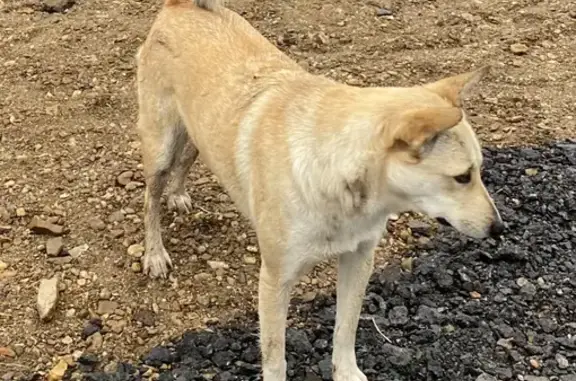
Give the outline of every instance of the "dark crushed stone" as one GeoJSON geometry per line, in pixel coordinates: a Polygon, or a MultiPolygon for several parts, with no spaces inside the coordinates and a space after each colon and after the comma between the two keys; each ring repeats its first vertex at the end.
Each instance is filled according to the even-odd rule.
{"type": "Polygon", "coordinates": [[[88,366],[92,366],[98,363],[99,361],[98,357],[94,354],[88,353],[84,353],[86,354],[83,354],[79,357],[78,362],[79,364],[88,366]]]}
{"type": "Polygon", "coordinates": [[[85,340],[90,336],[95,333],[100,331],[103,327],[102,319],[98,318],[93,318],[88,321],[85,325],[81,333],[81,337],[84,341],[85,340]]]}
{"type": "Polygon", "coordinates": [[[72,7],[76,2],[76,0],[43,0],[41,4],[42,10],[49,13],[62,13],[66,11],[72,7]]]}
{"type": "MultiPolygon", "coordinates": [[[[359,365],[370,380],[412,381],[451,380],[469,381],[516,380],[521,374],[525,378],[576,381],[576,183],[576,142],[565,142],[542,148],[485,150],[484,178],[509,228],[501,243],[494,240],[475,241],[443,227],[426,247],[419,247],[411,254],[415,257],[413,273],[374,274],[368,287],[357,338],[357,354],[359,365]],[[559,369],[556,359],[558,353],[570,361],[568,368],[559,369]],[[533,370],[528,361],[535,357],[543,366],[538,370],[533,370]],[[525,168],[538,168],[536,176],[526,175],[525,168]],[[481,300],[470,298],[470,291],[481,293],[481,300]],[[391,342],[383,338],[374,327],[375,323],[391,342]]],[[[189,332],[168,347],[154,347],[142,362],[158,367],[170,363],[170,369],[160,369],[159,380],[200,381],[261,380],[256,319],[253,314],[231,327],[214,327],[212,331],[189,332]]],[[[302,328],[289,328],[287,334],[288,379],[299,381],[331,380],[331,350],[336,298],[332,296],[317,296],[313,302],[293,306],[292,318],[301,322],[302,328]]],[[[85,380],[104,381],[141,380],[146,367],[120,364],[115,374],[84,373],[85,380]]]]}
{"type": "Polygon", "coordinates": [[[332,378],[332,365],[331,358],[328,356],[321,360],[318,364],[318,369],[320,373],[322,380],[331,380],[332,378]]]}
{"type": "Polygon", "coordinates": [[[402,326],[408,323],[409,322],[409,318],[408,316],[409,312],[407,308],[406,307],[402,305],[403,306],[397,306],[392,308],[389,313],[388,319],[391,325],[396,326],[402,326]]]}
{"type": "Polygon", "coordinates": [[[313,348],[305,332],[300,330],[297,330],[293,328],[288,328],[286,338],[286,345],[287,351],[292,352],[300,353],[304,354],[312,352],[313,348]]]}
{"type": "Polygon", "coordinates": [[[158,367],[164,364],[172,363],[174,361],[174,357],[170,350],[164,347],[155,347],[145,356],[143,360],[145,364],[146,364],[158,367]]]}

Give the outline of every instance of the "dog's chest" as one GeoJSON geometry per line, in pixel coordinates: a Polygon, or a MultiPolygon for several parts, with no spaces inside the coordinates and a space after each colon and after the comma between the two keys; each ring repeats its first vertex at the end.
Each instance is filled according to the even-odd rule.
{"type": "Polygon", "coordinates": [[[324,260],[345,253],[357,251],[360,244],[367,241],[377,241],[386,229],[387,215],[384,213],[376,213],[374,214],[345,219],[334,216],[308,217],[299,219],[293,226],[291,245],[298,252],[294,255],[304,255],[312,257],[311,259],[324,260]]]}

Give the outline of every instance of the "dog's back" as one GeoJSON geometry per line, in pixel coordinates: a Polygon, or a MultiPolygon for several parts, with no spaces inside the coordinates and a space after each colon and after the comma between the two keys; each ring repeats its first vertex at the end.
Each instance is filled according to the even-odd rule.
{"type": "Polygon", "coordinates": [[[167,0],[163,8],[159,13],[138,55],[138,66],[145,70],[152,65],[161,65],[168,60],[170,68],[166,75],[173,74],[173,80],[183,81],[179,76],[182,68],[187,73],[195,73],[199,83],[190,83],[197,88],[206,87],[213,88],[215,82],[221,81],[220,76],[225,72],[230,72],[230,66],[245,62],[257,55],[278,53],[274,46],[257,32],[251,25],[234,12],[220,6],[218,0],[167,0]]]}
{"type": "Polygon", "coordinates": [[[238,140],[238,126],[257,96],[272,85],[289,77],[301,79],[309,75],[258,32],[246,21],[236,13],[221,6],[217,0],[167,0],[137,55],[138,69],[138,88],[140,111],[139,127],[144,137],[144,155],[157,156],[154,141],[166,141],[165,145],[178,146],[178,139],[189,137],[200,153],[202,160],[223,181],[232,198],[241,205],[247,203],[242,198],[245,192],[237,188],[241,187],[238,173],[234,173],[234,158],[231,153],[238,140]]]}
{"type": "Polygon", "coordinates": [[[219,0],[166,0],[164,7],[158,15],[138,55],[138,66],[144,70],[157,65],[162,65],[169,60],[169,68],[166,72],[165,76],[172,75],[172,80],[180,82],[184,79],[178,75],[185,71],[190,83],[197,91],[203,88],[213,88],[224,81],[235,78],[222,78],[223,75],[237,75],[244,74],[230,69],[235,66],[249,66],[251,62],[257,62],[259,66],[263,66],[263,61],[269,61],[270,65],[280,66],[285,65],[292,68],[296,68],[295,64],[290,60],[246,21],[236,13],[221,6],[219,0]],[[190,80],[190,73],[196,74],[194,79],[190,80]],[[269,56],[270,60],[264,60],[262,56],[269,56]]]}

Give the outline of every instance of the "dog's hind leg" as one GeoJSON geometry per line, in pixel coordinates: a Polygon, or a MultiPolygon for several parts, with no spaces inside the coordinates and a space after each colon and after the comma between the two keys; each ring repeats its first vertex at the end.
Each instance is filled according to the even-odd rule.
{"type": "Polygon", "coordinates": [[[152,92],[148,93],[141,92],[139,103],[139,112],[138,129],[140,137],[146,187],[144,205],[145,243],[145,253],[143,263],[143,270],[151,277],[166,277],[168,270],[172,265],[171,259],[163,244],[161,229],[161,197],[168,180],[169,176],[189,139],[186,130],[175,105],[170,98],[158,99],[152,92]]]}
{"type": "Polygon", "coordinates": [[[187,176],[198,155],[198,151],[191,141],[188,140],[180,156],[176,158],[176,163],[173,170],[171,183],[168,187],[168,196],[167,205],[170,210],[177,209],[181,212],[190,213],[192,209],[192,201],[185,188],[185,184],[187,176]]]}

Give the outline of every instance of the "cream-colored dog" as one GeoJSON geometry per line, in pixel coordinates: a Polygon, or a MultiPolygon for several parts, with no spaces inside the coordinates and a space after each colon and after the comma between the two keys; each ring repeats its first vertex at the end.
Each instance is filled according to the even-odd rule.
{"type": "Polygon", "coordinates": [[[172,262],[162,242],[160,220],[160,198],[171,174],[167,205],[189,212],[192,201],[183,188],[188,171],[198,155],[219,179],[243,214],[249,218],[256,230],[262,257],[259,285],[259,311],[264,381],[285,381],[285,326],[291,288],[303,273],[322,260],[338,257],[337,309],[333,357],[333,378],[338,381],[362,381],[367,379],[356,364],[355,337],[364,293],[373,265],[373,250],[381,238],[389,214],[410,210],[425,213],[455,227],[459,232],[479,238],[502,233],[503,223],[480,178],[481,148],[460,106],[465,91],[487,71],[483,69],[420,86],[401,88],[357,88],[307,73],[248,24],[243,18],[212,0],[167,0],[138,53],[139,129],[147,187],[145,197],[146,250],[143,269],[152,277],[165,276],[172,262]]]}

